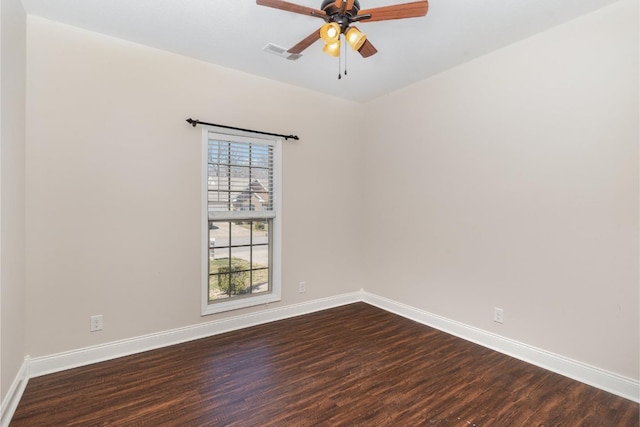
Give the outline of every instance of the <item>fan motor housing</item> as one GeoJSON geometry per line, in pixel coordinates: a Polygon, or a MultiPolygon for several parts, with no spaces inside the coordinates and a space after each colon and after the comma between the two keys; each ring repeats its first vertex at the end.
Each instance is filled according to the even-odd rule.
{"type": "MultiPolygon", "coordinates": [[[[335,0],[323,0],[321,6],[321,10],[325,11],[328,16],[336,15],[335,14],[339,13],[339,8],[335,4],[335,0]]],[[[352,16],[356,16],[360,9],[359,0],[354,0],[353,7],[351,11],[353,13],[345,12],[352,16]]]]}

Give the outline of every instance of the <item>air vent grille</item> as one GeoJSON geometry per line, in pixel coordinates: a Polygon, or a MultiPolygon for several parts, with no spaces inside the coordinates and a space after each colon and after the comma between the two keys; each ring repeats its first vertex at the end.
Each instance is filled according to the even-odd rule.
{"type": "Polygon", "coordinates": [[[263,49],[264,51],[281,57],[290,60],[296,60],[298,59],[303,55],[299,54],[292,54],[287,51],[287,49],[269,42],[263,49]]]}

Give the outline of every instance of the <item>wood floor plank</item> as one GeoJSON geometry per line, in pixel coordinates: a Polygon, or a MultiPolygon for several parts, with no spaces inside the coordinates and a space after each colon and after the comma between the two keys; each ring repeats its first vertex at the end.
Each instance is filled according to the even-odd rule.
{"type": "Polygon", "coordinates": [[[363,303],[357,303],[332,309],[31,379],[9,426],[421,426],[570,426],[637,427],[639,423],[639,404],[512,358],[363,303]]]}

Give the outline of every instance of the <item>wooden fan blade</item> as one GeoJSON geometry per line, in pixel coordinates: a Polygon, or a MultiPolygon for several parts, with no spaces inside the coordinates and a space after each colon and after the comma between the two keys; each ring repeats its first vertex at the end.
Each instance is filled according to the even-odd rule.
{"type": "Polygon", "coordinates": [[[354,2],[354,0],[336,0],[335,2],[335,6],[338,10],[339,8],[339,13],[342,15],[352,10],[354,2]]]}
{"type": "Polygon", "coordinates": [[[348,12],[352,10],[353,9],[354,1],[355,0],[346,0],[346,6],[345,10],[348,12]]]}
{"type": "Polygon", "coordinates": [[[377,50],[368,39],[367,39],[362,46],[358,51],[364,59],[371,56],[377,53],[377,50]]]}
{"type": "MultiPolygon", "coordinates": [[[[377,53],[377,50],[373,45],[368,39],[365,39],[365,41],[361,47],[358,50],[358,51],[364,59],[365,58],[369,57],[377,53]]],[[[361,31],[356,26],[352,25],[351,28],[353,28],[358,31],[361,31]]]]}
{"type": "Polygon", "coordinates": [[[320,38],[320,30],[318,29],[304,39],[288,50],[289,53],[296,54],[300,54],[304,50],[310,46],[316,41],[320,38]]]}
{"type": "Polygon", "coordinates": [[[308,7],[296,4],[281,0],[256,0],[256,4],[269,7],[310,16],[314,16],[319,17],[324,19],[326,14],[321,10],[308,7]]]}
{"type": "Polygon", "coordinates": [[[368,9],[359,11],[357,15],[363,15],[370,14],[371,18],[361,22],[367,22],[387,20],[400,19],[424,16],[427,14],[428,8],[428,0],[414,2],[368,9]]]}

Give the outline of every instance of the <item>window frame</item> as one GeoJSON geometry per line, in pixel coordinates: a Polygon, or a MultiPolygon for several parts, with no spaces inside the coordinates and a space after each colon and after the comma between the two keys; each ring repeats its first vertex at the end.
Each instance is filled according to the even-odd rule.
{"type": "MultiPolygon", "coordinates": [[[[250,307],[281,301],[281,195],[282,139],[275,137],[256,137],[240,131],[221,130],[210,126],[204,126],[202,136],[201,169],[201,278],[200,282],[201,292],[201,312],[202,316],[250,307]],[[209,304],[209,241],[208,188],[208,147],[209,139],[217,139],[228,141],[253,143],[273,146],[273,152],[273,197],[272,208],[274,213],[270,233],[269,250],[271,254],[271,292],[232,298],[209,304]]],[[[231,215],[227,215],[219,220],[224,220],[231,215]]],[[[256,211],[245,211],[250,215],[256,211]]]]}

